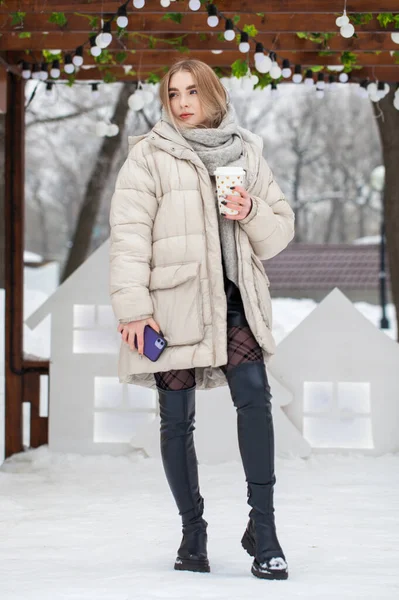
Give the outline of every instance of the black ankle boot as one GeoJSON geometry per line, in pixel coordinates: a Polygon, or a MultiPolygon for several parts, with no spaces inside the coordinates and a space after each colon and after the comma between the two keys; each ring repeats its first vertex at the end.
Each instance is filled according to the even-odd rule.
{"type": "Polygon", "coordinates": [[[207,554],[207,522],[203,519],[204,501],[200,493],[198,477],[198,468],[193,435],[195,419],[195,386],[185,390],[167,391],[158,387],[161,424],[160,433],[161,453],[165,474],[170,488],[182,519],[182,526],[183,537],[174,566],[175,570],[186,570],[200,572],[210,572],[207,554]]]}
{"type": "Polygon", "coordinates": [[[237,410],[237,422],[239,446],[248,488],[248,503],[251,507],[249,523],[241,541],[242,545],[253,558],[252,573],[258,577],[268,579],[288,579],[288,568],[283,551],[278,541],[275,525],[273,499],[274,485],[276,481],[274,470],[274,436],[271,406],[271,397],[264,362],[249,362],[237,366],[227,371],[227,378],[234,404],[237,410]]]}

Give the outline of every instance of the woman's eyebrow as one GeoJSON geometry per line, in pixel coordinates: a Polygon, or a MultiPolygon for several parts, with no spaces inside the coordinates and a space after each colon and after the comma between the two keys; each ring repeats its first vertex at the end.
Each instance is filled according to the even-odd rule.
{"type": "MultiPolygon", "coordinates": [[[[187,87],[186,86],[186,90],[188,90],[196,88],[196,85],[194,84],[192,85],[191,85],[187,87]]],[[[180,91],[176,88],[169,88],[168,92],[175,91],[180,91]]]]}

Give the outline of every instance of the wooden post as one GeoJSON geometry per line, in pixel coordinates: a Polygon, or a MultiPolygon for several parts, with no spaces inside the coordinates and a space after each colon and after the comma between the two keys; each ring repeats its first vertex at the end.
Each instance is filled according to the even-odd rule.
{"type": "Polygon", "coordinates": [[[6,301],[5,306],[5,458],[23,450],[22,440],[23,356],[23,262],[24,240],[24,122],[25,118],[24,99],[24,80],[9,71],[7,78],[7,104],[5,142],[5,278],[6,301]]]}

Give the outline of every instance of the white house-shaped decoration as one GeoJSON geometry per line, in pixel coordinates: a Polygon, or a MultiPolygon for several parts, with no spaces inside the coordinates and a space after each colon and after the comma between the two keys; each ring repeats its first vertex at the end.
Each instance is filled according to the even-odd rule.
{"type": "MultiPolygon", "coordinates": [[[[87,454],[107,453],[116,455],[128,452],[133,447],[143,449],[151,456],[159,455],[159,414],[156,390],[135,385],[120,384],[117,377],[117,362],[120,339],[109,296],[109,242],[105,241],[25,322],[32,330],[50,314],[51,318],[51,343],[49,409],[49,446],[51,450],[87,454]]],[[[237,440],[236,413],[227,385],[213,390],[197,390],[196,444],[199,461],[211,463],[240,459],[237,440]]],[[[276,447],[277,454],[305,457],[310,453],[310,446],[285,416],[280,406],[290,402],[291,396],[284,386],[271,380],[276,447]]]]}
{"type": "Polygon", "coordinates": [[[278,351],[269,364],[273,376],[293,393],[293,401],[282,409],[311,446],[313,451],[344,452],[353,451],[376,455],[399,451],[399,379],[398,375],[399,355],[399,345],[367,320],[336,287],[278,346],[278,351]]]}

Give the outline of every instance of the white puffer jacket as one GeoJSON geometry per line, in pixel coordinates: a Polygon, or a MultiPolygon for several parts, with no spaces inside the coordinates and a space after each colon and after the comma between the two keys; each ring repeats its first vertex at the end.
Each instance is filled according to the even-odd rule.
{"type": "MultiPolygon", "coordinates": [[[[118,175],[110,212],[110,290],[113,309],[117,319],[124,322],[153,317],[160,327],[169,344],[156,363],[140,355],[122,341],[119,359],[119,380],[156,389],[153,372],[195,367],[197,389],[206,389],[228,384],[219,366],[227,364],[226,298],[224,288],[217,210],[210,177],[203,163],[185,140],[167,122],[159,121],[147,135],[129,138],[129,154],[118,175]]],[[[285,248],[294,236],[294,215],[263,156],[261,138],[244,129],[238,128],[244,140],[248,168],[244,185],[252,197],[253,211],[243,220],[235,222],[239,285],[247,320],[255,337],[262,348],[266,363],[276,349],[271,331],[272,315],[269,283],[261,261],[271,258],[285,248]]]]}

